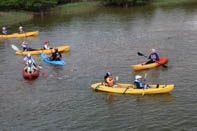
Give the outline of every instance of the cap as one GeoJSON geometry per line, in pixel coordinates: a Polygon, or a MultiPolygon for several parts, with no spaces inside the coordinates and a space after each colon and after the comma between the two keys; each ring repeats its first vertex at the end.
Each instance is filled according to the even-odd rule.
{"type": "Polygon", "coordinates": [[[155,53],[157,51],[154,49],[150,50],[155,53]]]}
{"type": "Polygon", "coordinates": [[[138,75],[136,76],[135,77],[136,81],[137,80],[142,78],[142,76],[138,75]]]}

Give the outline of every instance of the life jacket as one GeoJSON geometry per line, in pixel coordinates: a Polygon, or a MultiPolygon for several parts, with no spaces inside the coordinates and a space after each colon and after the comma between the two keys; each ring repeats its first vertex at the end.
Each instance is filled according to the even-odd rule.
{"type": "Polygon", "coordinates": [[[142,82],[143,81],[135,80],[134,82],[134,86],[135,85],[137,89],[143,89],[144,87],[144,86],[142,82]]]}
{"type": "Polygon", "coordinates": [[[114,81],[112,77],[107,77],[106,80],[108,86],[111,87],[114,85],[114,81]]]}
{"type": "Polygon", "coordinates": [[[153,53],[155,54],[151,54],[149,58],[155,61],[159,61],[159,57],[157,53],[153,53]]]}

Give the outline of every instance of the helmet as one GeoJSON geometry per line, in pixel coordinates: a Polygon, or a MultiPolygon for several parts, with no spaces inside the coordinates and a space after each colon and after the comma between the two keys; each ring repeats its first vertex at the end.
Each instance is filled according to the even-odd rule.
{"type": "Polygon", "coordinates": [[[138,75],[136,75],[135,78],[137,80],[142,78],[142,76],[138,75]]]}
{"type": "Polygon", "coordinates": [[[27,57],[31,57],[31,54],[28,54],[27,57]]]}
{"type": "Polygon", "coordinates": [[[109,72],[108,71],[106,75],[108,76],[112,76],[113,75],[109,72]]]}
{"type": "Polygon", "coordinates": [[[2,30],[6,30],[6,27],[2,27],[2,30]]]}
{"type": "Polygon", "coordinates": [[[27,63],[32,64],[32,61],[30,60],[27,61],[29,62],[27,63]]]}
{"type": "Polygon", "coordinates": [[[156,51],[155,49],[151,49],[151,50],[154,54],[156,51]]]}
{"type": "Polygon", "coordinates": [[[20,26],[19,29],[22,29],[24,27],[20,26]]]}
{"type": "Polygon", "coordinates": [[[55,48],[55,51],[58,51],[58,48],[55,48]]]}
{"type": "Polygon", "coordinates": [[[50,41],[45,40],[44,43],[45,44],[46,44],[50,41]]]}

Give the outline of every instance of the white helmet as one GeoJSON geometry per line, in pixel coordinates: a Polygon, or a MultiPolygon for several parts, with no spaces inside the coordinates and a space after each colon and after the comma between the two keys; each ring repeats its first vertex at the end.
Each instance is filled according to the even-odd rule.
{"type": "Polygon", "coordinates": [[[135,78],[137,80],[142,78],[142,76],[138,75],[136,75],[135,78]]]}
{"type": "Polygon", "coordinates": [[[27,57],[31,57],[31,54],[28,54],[27,57]]]}
{"type": "Polygon", "coordinates": [[[154,54],[156,51],[155,49],[151,49],[151,50],[154,54]]]}
{"type": "Polygon", "coordinates": [[[19,29],[22,29],[24,27],[20,26],[19,29]]]}
{"type": "Polygon", "coordinates": [[[2,30],[6,30],[6,27],[2,27],[2,30]]]}

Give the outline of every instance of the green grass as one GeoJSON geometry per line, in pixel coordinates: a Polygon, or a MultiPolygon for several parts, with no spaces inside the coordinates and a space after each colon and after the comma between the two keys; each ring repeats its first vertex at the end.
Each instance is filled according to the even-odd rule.
{"type": "Polygon", "coordinates": [[[97,1],[93,1],[95,2],[79,2],[66,4],[58,6],[50,11],[53,11],[51,12],[55,11],[59,11],[69,13],[75,13],[79,12],[83,11],[82,12],[86,10],[95,8],[95,9],[101,5],[101,3],[97,1]]]}
{"type": "Polygon", "coordinates": [[[19,11],[21,12],[0,12],[0,26],[10,25],[22,22],[29,20],[33,18],[33,14],[27,12],[23,12],[19,11]]]}
{"type": "Polygon", "coordinates": [[[155,5],[171,5],[184,4],[196,3],[197,5],[197,1],[195,0],[153,0],[152,4],[153,3],[155,5]]]}

